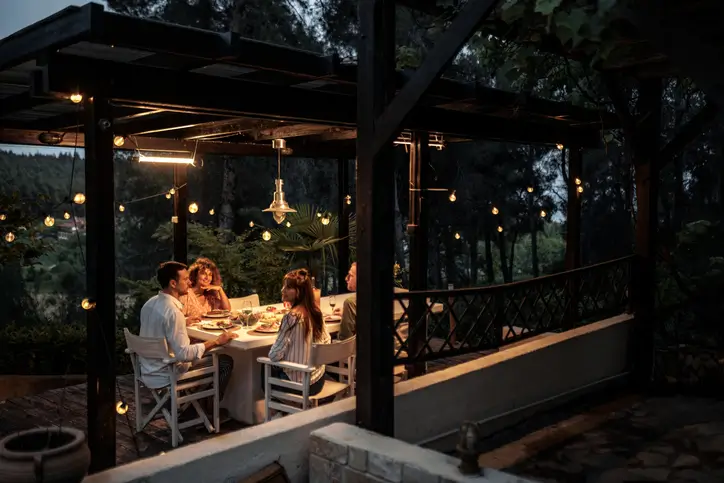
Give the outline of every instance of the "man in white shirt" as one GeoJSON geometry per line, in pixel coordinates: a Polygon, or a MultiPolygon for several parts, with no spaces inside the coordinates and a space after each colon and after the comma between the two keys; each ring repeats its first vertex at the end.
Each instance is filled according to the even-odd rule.
{"type": "MultiPolygon", "coordinates": [[[[140,315],[140,337],[165,338],[172,355],[180,362],[174,363],[174,370],[178,373],[186,372],[194,362],[202,358],[205,352],[213,348],[227,344],[230,340],[238,336],[233,333],[223,333],[215,340],[191,344],[186,329],[186,320],[179,297],[188,293],[189,287],[189,275],[186,265],[171,261],[160,264],[157,273],[157,278],[162,290],[143,305],[140,315]]],[[[146,359],[139,356],[140,370],[143,381],[150,388],[163,388],[171,383],[166,371],[168,365],[159,359],[146,359]]],[[[229,355],[220,354],[218,358],[219,362],[219,389],[221,398],[229,380],[233,366],[233,360],[229,355]]]]}

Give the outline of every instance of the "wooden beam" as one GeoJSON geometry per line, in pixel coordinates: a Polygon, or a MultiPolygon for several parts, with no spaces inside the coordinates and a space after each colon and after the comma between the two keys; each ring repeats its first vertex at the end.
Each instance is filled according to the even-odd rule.
{"type": "Polygon", "coordinates": [[[334,127],[320,124],[309,124],[304,123],[300,124],[292,124],[271,128],[258,130],[254,136],[255,140],[270,140],[280,138],[285,138],[309,136],[322,134],[326,132],[333,132],[334,127]]]}
{"type": "Polygon", "coordinates": [[[719,106],[709,101],[705,106],[698,111],[685,125],[681,126],[672,139],[662,148],[656,161],[661,169],[674,159],[674,157],[684,149],[700,135],[720,116],[720,111],[719,106]]]}
{"type": "Polygon", "coordinates": [[[499,0],[469,0],[458,14],[441,39],[437,41],[434,48],[427,56],[413,77],[391,101],[376,123],[373,150],[378,152],[384,144],[389,144],[399,129],[403,121],[433,82],[452,61],[455,56],[474,33],[476,29],[494,8],[499,0]]]}
{"type": "Polygon", "coordinates": [[[196,127],[208,122],[212,122],[219,119],[219,116],[207,115],[200,115],[181,113],[171,113],[158,109],[155,113],[140,117],[128,118],[121,120],[116,120],[114,127],[116,135],[145,135],[167,133],[191,127],[196,127]]]}
{"type": "Polygon", "coordinates": [[[384,143],[376,150],[373,144],[376,137],[376,121],[394,94],[395,54],[395,4],[393,0],[362,0],[358,3],[360,31],[358,48],[357,117],[358,134],[357,143],[358,162],[357,167],[357,307],[357,375],[356,420],[363,428],[394,437],[393,342],[391,319],[393,304],[394,222],[394,156],[392,143],[384,143]]]}
{"type": "MultiPolygon", "coordinates": [[[[275,152],[271,146],[247,143],[235,143],[215,141],[207,141],[197,142],[145,136],[135,136],[127,140],[122,147],[113,147],[118,150],[127,150],[131,149],[174,152],[179,151],[196,152],[200,154],[217,155],[248,156],[274,156],[275,152]]],[[[343,146],[338,143],[331,145],[320,145],[308,144],[298,146],[290,142],[289,145],[293,151],[293,156],[304,157],[336,158],[341,155],[354,156],[354,147],[350,145],[343,146]]],[[[10,144],[44,146],[49,146],[40,142],[37,137],[45,131],[34,131],[0,128],[0,144],[10,144]]],[[[85,146],[85,137],[83,133],[66,132],[61,142],[53,147],[63,147],[68,148],[77,147],[81,148],[85,146]]]]}
{"type": "Polygon", "coordinates": [[[279,121],[268,121],[251,118],[238,118],[234,118],[221,120],[209,123],[201,124],[189,127],[185,127],[173,133],[173,136],[178,139],[193,140],[199,140],[210,139],[221,136],[226,136],[231,134],[244,133],[257,130],[266,127],[279,125],[279,121]]]}
{"type": "Polygon", "coordinates": [[[351,195],[349,185],[349,168],[350,160],[347,158],[340,158],[336,161],[338,165],[337,178],[338,218],[338,236],[340,239],[337,245],[338,267],[337,266],[338,288],[338,293],[347,293],[346,276],[350,263],[349,256],[350,252],[349,248],[350,244],[349,235],[349,221],[352,210],[352,205],[347,204],[346,197],[351,195]]]}
{"type": "Polygon", "coordinates": [[[88,444],[91,449],[91,474],[116,465],[116,371],[115,254],[115,218],[112,116],[110,102],[105,95],[107,91],[101,81],[97,81],[97,90],[92,90],[93,96],[85,99],[86,128],[85,135],[87,142],[85,153],[86,201],[85,206],[86,224],[86,291],[88,298],[95,302],[95,308],[86,311],[87,343],[87,417],[88,444]]]}

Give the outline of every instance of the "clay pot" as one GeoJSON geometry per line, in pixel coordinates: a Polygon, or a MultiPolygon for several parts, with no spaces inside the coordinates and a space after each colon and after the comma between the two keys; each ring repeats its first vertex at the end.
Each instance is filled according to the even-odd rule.
{"type": "Polygon", "coordinates": [[[0,441],[0,476],[3,483],[80,483],[87,474],[90,461],[90,454],[84,433],[74,428],[45,427],[23,431],[9,435],[0,441]]]}

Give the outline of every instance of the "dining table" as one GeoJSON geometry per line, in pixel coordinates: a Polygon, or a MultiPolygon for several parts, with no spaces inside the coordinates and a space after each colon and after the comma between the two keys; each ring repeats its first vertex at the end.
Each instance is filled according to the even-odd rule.
{"type": "MultiPolygon", "coordinates": [[[[269,350],[276,339],[277,333],[262,333],[255,330],[264,322],[260,321],[250,326],[233,325],[225,331],[234,333],[238,336],[221,348],[221,352],[229,355],[234,362],[231,378],[226,388],[221,405],[234,420],[251,425],[263,422],[265,418],[264,409],[264,396],[261,381],[261,367],[256,358],[268,356],[269,350]]],[[[342,318],[333,316],[333,302],[335,307],[342,308],[344,301],[354,293],[320,297],[320,308],[325,316],[325,322],[328,332],[333,335],[339,332],[342,318]]],[[[187,332],[190,338],[206,341],[216,339],[222,331],[218,329],[209,330],[202,327],[226,319],[212,318],[202,318],[202,322],[187,327],[187,332]]],[[[265,313],[270,311],[272,306],[278,312],[285,308],[282,303],[254,307],[250,309],[257,313],[265,313]]],[[[396,321],[404,315],[404,308],[396,301],[393,313],[396,321]]],[[[435,304],[432,311],[440,313],[443,309],[441,304],[435,304]]]]}

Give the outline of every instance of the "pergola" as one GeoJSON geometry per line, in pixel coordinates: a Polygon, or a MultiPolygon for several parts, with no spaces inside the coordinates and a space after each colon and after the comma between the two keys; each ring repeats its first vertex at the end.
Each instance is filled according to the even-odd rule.
{"type": "MultiPolygon", "coordinates": [[[[496,3],[489,0],[473,0],[414,74],[394,70],[394,2],[387,0],[360,2],[361,35],[359,66],[343,63],[337,58],[218,33],[110,13],[97,4],[69,7],[0,41],[0,143],[85,147],[86,156],[87,290],[97,307],[87,312],[88,344],[88,431],[94,471],[115,465],[115,369],[113,361],[115,334],[115,274],[113,260],[115,256],[113,151],[130,147],[114,145],[114,137],[123,137],[139,150],[182,151],[211,154],[274,156],[271,140],[284,137],[296,156],[338,158],[341,201],[347,190],[348,161],[356,157],[357,190],[358,316],[358,369],[357,412],[360,425],[392,435],[392,329],[380,321],[392,312],[392,272],[394,263],[392,142],[402,130],[411,131],[410,174],[411,291],[426,289],[426,214],[424,189],[430,133],[455,143],[478,139],[566,145],[570,150],[571,177],[581,170],[581,148],[599,147],[602,130],[620,126],[616,115],[439,77],[442,71],[496,3]]],[[[186,262],[186,189],[179,189],[175,195],[174,257],[186,262]]],[[[578,230],[580,203],[574,189],[570,192],[567,269],[579,267],[578,230]]],[[[340,202],[340,236],[346,235],[349,210],[340,202]]],[[[174,168],[175,186],[185,185],[186,168],[174,168]]],[[[348,253],[342,244],[340,254],[342,269],[348,253]]]]}

